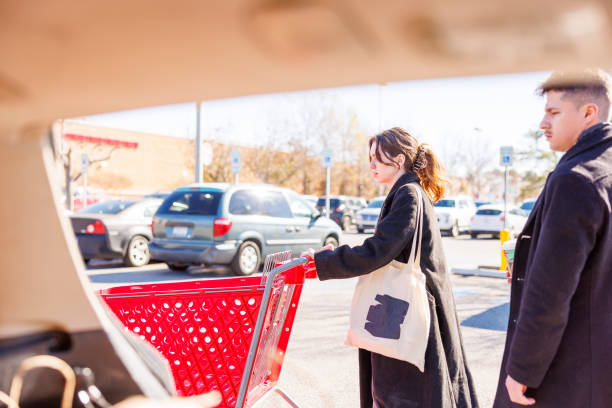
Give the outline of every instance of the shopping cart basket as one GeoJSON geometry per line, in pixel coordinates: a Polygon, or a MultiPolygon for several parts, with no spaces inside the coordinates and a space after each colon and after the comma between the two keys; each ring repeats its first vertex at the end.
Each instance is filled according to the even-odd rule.
{"type": "Polygon", "coordinates": [[[267,256],[262,277],[233,278],[119,287],[102,290],[99,294],[126,328],[154,346],[167,359],[172,371],[176,395],[189,396],[215,390],[221,391],[223,401],[220,407],[251,407],[274,389],[291,405],[296,406],[289,397],[276,387],[305,277],[315,277],[316,273],[313,262],[307,258],[298,258],[290,261],[291,251],[267,256]]]}

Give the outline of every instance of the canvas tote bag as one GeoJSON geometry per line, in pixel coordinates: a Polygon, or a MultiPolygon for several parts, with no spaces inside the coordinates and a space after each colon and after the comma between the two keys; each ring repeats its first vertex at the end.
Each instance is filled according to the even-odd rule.
{"type": "Polygon", "coordinates": [[[430,313],[426,289],[426,278],[420,269],[420,258],[423,218],[423,202],[421,190],[417,188],[417,208],[415,233],[408,262],[404,263],[393,260],[388,264],[368,274],[360,276],[355,288],[350,313],[350,326],[345,344],[368,350],[389,357],[409,362],[424,372],[425,353],[429,337],[430,313]]]}

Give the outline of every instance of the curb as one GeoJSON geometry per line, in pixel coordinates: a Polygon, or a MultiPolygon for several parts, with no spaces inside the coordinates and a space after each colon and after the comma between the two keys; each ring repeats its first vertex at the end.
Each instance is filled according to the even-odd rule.
{"type": "Polygon", "coordinates": [[[494,278],[507,279],[505,271],[493,270],[475,269],[451,268],[451,273],[459,275],[468,276],[474,276],[489,277],[494,278]]]}

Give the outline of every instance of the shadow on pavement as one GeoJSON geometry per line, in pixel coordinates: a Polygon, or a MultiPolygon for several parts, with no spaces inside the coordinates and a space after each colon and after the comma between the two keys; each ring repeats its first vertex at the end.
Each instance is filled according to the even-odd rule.
{"type": "Polygon", "coordinates": [[[141,283],[153,283],[165,281],[196,280],[194,279],[215,279],[228,277],[228,275],[220,274],[215,272],[189,273],[178,273],[167,270],[154,269],[154,270],[122,272],[102,273],[98,273],[94,275],[89,275],[89,278],[92,283],[110,283],[117,284],[130,283],[134,284],[141,283]]]}
{"type": "Polygon", "coordinates": [[[509,302],[488,309],[481,313],[472,316],[464,320],[461,324],[462,326],[501,331],[506,331],[508,322],[509,310],[509,302]]]}

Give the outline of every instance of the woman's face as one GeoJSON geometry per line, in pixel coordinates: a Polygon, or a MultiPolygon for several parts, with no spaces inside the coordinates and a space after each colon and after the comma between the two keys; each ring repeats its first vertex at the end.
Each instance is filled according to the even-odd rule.
{"type": "Polygon", "coordinates": [[[405,159],[402,153],[393,159],[401,166],[399,167],[393,163],[381,151],[381,154],[383,161],[379,161],[376,156],[377,145],[375,141],[371,146],[370,151],[370,167],[374,180],[383,184],[392,185],[404,172],[402,168],[405,159]]]}

